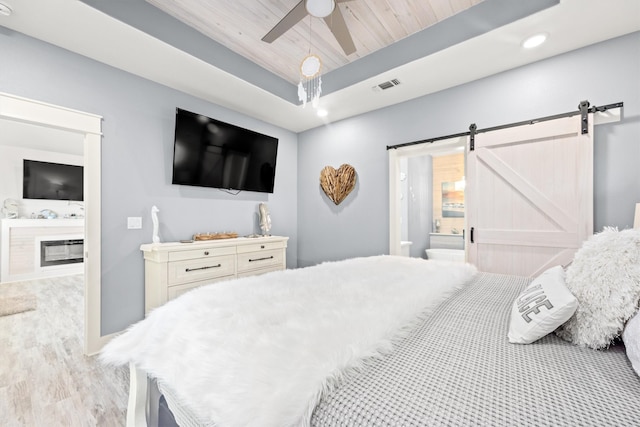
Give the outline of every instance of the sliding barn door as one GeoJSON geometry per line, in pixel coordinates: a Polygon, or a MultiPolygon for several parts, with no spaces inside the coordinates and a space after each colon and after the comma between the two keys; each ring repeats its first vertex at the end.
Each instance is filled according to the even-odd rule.
{"type": "Polygon", "coordinates": [[[468,249],[468,261],[476,265],[480,271],[528,276],[536,276],[551,266],[568,264],[584,240],[593,233],[593,115],[589,114],[588,133],[582,135],[580,115],[475,134],[475,148],[468,154],[466,195],[468,203],[467,239],[468,249]]]}

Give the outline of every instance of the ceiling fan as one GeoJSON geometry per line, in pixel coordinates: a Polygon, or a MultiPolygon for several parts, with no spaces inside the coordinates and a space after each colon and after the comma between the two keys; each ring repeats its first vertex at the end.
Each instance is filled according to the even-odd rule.
{"type": "Polygon", "coordinates": [[[351,0],[302,0],[261,39],[269,44],[274,41],[308,15],[323,18],[346,55],[350,55],[356,51],[355,46],[339,7],[335,3],[342,3],[351,0]]]}

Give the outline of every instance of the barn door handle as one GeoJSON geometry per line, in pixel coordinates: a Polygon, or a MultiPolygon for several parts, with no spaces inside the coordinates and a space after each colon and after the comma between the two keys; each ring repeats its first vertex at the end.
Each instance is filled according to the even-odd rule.
{"type": "Polygon", "coordinates": [[[470,230],[470,243],[474,243],[474,227],[471,227],[470,230]]]}

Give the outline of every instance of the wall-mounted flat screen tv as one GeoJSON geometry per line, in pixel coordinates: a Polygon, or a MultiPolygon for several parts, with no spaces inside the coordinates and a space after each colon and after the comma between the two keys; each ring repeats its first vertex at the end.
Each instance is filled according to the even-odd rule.
{"type": "Polygon", "coordinates": [[[83,166],[45,162],[24,159],[23,164],[23,199],[36,199],[59,200],[83,201],[83,166]]]}
{"type": "Polygon", "coordinates": [[[176,184],[258,192],[273,193],[278,143],[279,139],[178,108],[176,113],[172,183],[176,184]]]}

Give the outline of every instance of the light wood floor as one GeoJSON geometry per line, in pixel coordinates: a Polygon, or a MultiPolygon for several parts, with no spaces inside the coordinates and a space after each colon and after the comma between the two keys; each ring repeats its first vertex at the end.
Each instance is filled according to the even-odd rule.
{"type": "Polygon", "coordinates": [[[19,295],[25,292],[30,292],[37,296],[37,310],[0,317],[0,426],[124,426],[128,385],[128,370],[108,368],[101,365],[95,356],[89,358],[83,354],[83,324],[84,318],[83,275],[75,275],[58,278],[4,284],[0,284],[0,295],[19,295]]]}

